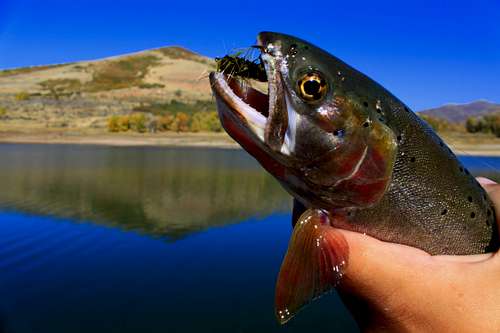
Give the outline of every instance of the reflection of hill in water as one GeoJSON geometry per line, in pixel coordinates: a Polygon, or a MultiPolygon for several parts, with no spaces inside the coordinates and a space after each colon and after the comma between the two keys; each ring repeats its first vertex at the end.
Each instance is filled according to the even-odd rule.
{"type": "Polygon", "coordinates": [[[70,146],[19,145],[0,145],[0,183],[2,187],[0,194],[0,207],[38,214],[48,214],[85,220],[126,229],[132,229],[155,235],[175,238],[214,226],[224,225],[254,216],[262,216],[277,211],[288,211],[290,206],[290,196],[243,151],[207,149],[121,148],[70,146]]]}

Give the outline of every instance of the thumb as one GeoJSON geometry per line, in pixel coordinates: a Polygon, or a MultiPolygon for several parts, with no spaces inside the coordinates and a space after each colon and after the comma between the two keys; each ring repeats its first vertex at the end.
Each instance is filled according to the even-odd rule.
{"type": "Polygon", "coordinates": [[[341,230],[349,246],[349,261],[340,284],[337,289],[343,301],[362,329],[366,327],[384,327],[388,330],[399,331],[404,328],[398,326],[404,316],[405,302],[409,299],[419,297],[417,293],[423,289],[429,289],[424,284],[429,280],[427,276],[429,269],[424,268],[430,266],[430,255],[419,249],[397,244],[383,242],[367,235],[341,230]]]}
{"type": "Polygon", "coordinates": [[[341,288],[346,288],[353,287],[360,294],[375,295],[379,296],[388,293],[397,288],[400,283],[415,279],[416,275],[420,275],[420,266],[426,266],[431,256],[424,251],[416,248],[398,244],[384,242],[363,234],[341,230],[349,246],[349,263],[345,270],[341,288]]]}

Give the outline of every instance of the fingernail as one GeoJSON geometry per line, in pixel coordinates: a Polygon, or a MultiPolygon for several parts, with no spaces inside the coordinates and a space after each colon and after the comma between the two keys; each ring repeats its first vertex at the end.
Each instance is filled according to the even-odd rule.
{"type": "Polygon", "coordinates": [[[484,185],[490,185],[497,184],[496,182],[490,179],[483,177],[478,177],[476,178],[478,182],[484,185]]]}

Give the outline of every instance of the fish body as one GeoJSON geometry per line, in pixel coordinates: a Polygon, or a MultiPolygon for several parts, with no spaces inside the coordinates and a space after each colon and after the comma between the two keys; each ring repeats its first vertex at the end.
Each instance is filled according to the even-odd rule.
{"type": "Polygon", "coordinates": [[[268,94],[263,94],[241,83],[235,74],[211,73],[210,78],[222,123],[227,132],[251,154],[290,192],[297,202],[299,224],[295,229],[277,286],[283,305],[278,306],[277,316],[285,321],[293,314],[284,316],[282,310],[293,308],[293,312],[337,283],[341,276],[342,265],[347,264],[348,254],[344,242],[334,235],[332,226],[370,235],[381,240],[417,247],[431,254],[467,255],[495,251],[500,247],[493,205],[487,194],[435,132],[403,103],[375,81],[323,50],[303,40],[284,34],[265,32],[258,35],[258,46],[262,51],[261,60],[267,74],[268,94]],[[321,259],[314,259],[309,270],[319,270],[324,282],[307,284],[311,277],[303,277],[308,291],[296,297],[287,284],[291,279],[290,274],[300,275],[308,259],[297,254],[297,246],[321,259]],[[328,278],[322,270],[325,265],[340,273],[328,278]],[[323,240],[317,244],[321,251],[315,254],[311,239],[323,240]],[[315,238],[310,236],[322,230],[315,238]]]}

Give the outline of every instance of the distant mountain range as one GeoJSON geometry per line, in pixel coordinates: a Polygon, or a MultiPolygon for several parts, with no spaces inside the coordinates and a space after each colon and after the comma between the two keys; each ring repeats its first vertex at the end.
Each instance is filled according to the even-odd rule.
{"type": "Polygon", "coordinates": [[[478,117],[494,113],[500,113],[500,104],[496,104],[488,101],[479,100],[477,101],[465,104],[447,104],[443,106],[426,110],[420,111],[419,113],[434,117],[443,119],[453,123],[462,123],[466,121],[468,117],[478,117]]]}

